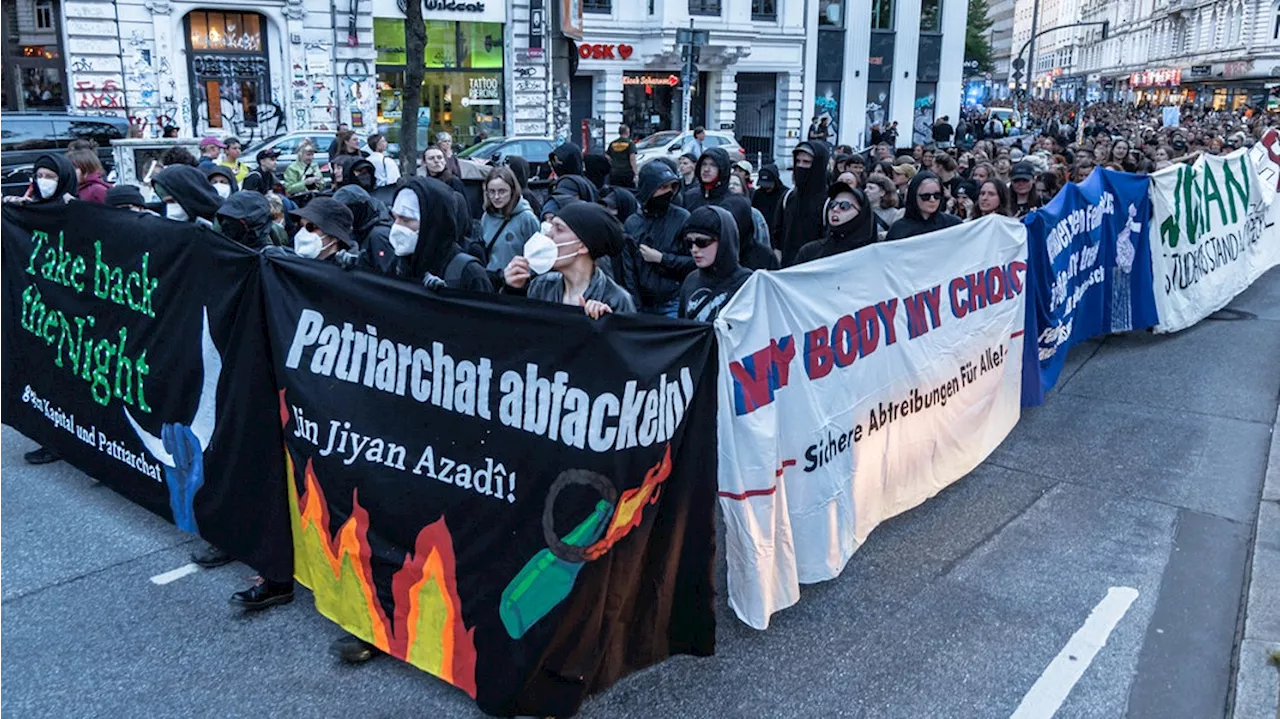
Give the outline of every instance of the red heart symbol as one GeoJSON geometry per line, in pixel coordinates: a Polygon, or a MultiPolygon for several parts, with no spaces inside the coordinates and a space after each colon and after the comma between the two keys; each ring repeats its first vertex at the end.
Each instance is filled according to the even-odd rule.
{"type": "Polygon", "coordinates": [[[633,51],[633,46],[623,44],[617,47],[618,52],[622,59],[628,59],[631,55],[633,51]]]}

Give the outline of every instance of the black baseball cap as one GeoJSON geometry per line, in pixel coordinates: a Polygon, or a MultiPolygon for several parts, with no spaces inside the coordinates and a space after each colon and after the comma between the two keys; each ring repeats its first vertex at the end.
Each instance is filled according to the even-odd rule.
{"type": "Polygon", "coordinates": [[[343,203],[330,197],[315,197],[304,207],[291,211],[292,215],[311,222],[321,229],[325,234],[336,238],[349,246],[353,244],[350,236],[354,221],[353,215],[350,209],[343,203]]]}
{"type": "Polygon", "coordinates": [[[258,152],[256,155],[256,160],[260,161],[266,158],[276,158],[280,157],[281,153],[277,148],[269,148],[258,152]]]}
{"type": "Polygon", "coordinates": [[[1036,173],[1035,168],[1030,162],[1018,162],[1013,166],[1011,174],[1011,180],[1034,180],[1036,173]]]}

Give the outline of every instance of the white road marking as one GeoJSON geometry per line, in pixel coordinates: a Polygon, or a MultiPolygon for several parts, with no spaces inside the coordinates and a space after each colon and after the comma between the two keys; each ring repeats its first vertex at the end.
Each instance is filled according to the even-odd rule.
{"type": "Polygon", "coordinates": [[[189,563],[174,569],[151,577],[150,581],[157,585],[165,585],[184,577],[199,571],[200,567],[194,563],[189,563]]]}
{"type": "Polygon", "coordinates": [[[1092,611],[1081,628],[1077,630],[1040,676],[1013,713],[1010,719],[1047,719],[1055,714],[1105,643],[1112,632],[1139,595],[1137,589],[1126,587],[1111,587],[1106,595],[1092,611]]]}

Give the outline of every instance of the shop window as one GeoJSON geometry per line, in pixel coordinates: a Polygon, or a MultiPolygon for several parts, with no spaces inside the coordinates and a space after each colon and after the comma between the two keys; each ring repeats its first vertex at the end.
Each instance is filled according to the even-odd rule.
{"type": "Polygon", "coordinates": [[[583,5],[583,11],[589,13],[601,13],[606,14],[611,13],[611,0],[584,0],[583,5]]]}
{"type": "Polygon", "coordinates": [[[689,0],[688,11],[690,15],[707,16],[721,16],[721,0],[689,0]]]}
{"type": "MultiPolygon", "coordinates": [[[[503,84],[500,70],[488,71],[429,70],[424,73],[418,117],[419,149],[424,149],[437,132],[452,133],[456,147],[470,146],[474,138],[482,132],[491,137],[504,136],[503,84]]],[[[401,102],[404,79],[403,69],[379,68],[378,77],[379,98],[377,123],[386,126],[388,142],[399,142],[401,115],[401,102]]]]}
{"type": "Polygon", "coordinates": [[[926,32],[938,32],[940,29],[941,11],[941,0],[923,0],[921,5],[920,30],[926,32]]]}
{"type": "Polygon", "coordinates": [[[894,0],[873,0],[871,17],[872,29],[879,30],[892,30],[894,17],[894,0]]]}
{"type": "MultiPolygon", "coordinates": [[[[215,127],[244,137],[256,135],[259,125],[260,108],[273,105],[267,91],[270,86],[268,63],[265,51],[265,19],[256,13],[209,11],[194,11],[186,16],[187,44],[196,127],[192,129],[199,135],[215,127]]],[[[277,106],[268,110],[276,117],[282,114],[277,106]]]]}
{"type": "MultiPolygon", "coordinates": [[[[459,45],[463,43],[458,34],[459,25],[486,28],[473,31],[468,29],[467,49],[463,50],[463,56],[478,50],[485,56],[498,56],[497,66],[501,67],[502,41],[501,24],[489,23],[462,23],[430,20],[425,22],[426,38],[424,49],[424,68],[459,68],[459,45]]],[[[406,63],[404,19],[374,18],[374,38],[378,64],[402,65],[406,63]]],[[[481,62],[491,62],[491,59],[481,59],[481,62]]]]}
{"type": "Polygon", "coordinates": [[[776,21],[777,17],[777,5],[776,0],[752,0],[752,21],[776,21]]]}

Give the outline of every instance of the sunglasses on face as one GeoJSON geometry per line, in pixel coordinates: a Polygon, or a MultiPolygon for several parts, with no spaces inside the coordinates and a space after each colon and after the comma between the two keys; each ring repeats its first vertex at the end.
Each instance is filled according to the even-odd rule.
{"type": "Polygon", "coordinates": [[[835,201],[831,203],[831,208],[840,211],[848,211],[856,209],[857,205],[853,201],[845,200],[835,201]]]}
{"type": "Polygon", "coordinates": [[[318,234],[324,234],[319,227],[310,221],[306,221],[302,225],[304,229],[310,232],[318,234]]]}
{"type": "Polygon", "coordinates": [[[930,193],[919,193],[918,196],[920,200],[925,201],[940,201],[944,195],[940,192],[932,192],[930,193]]]}
{"type": "Polygon", "coordinates": [[[686,241],[693,246],[704,249],[717,242],[719,238],[699,235],[690,235],[686,237],[686,241]]]}

